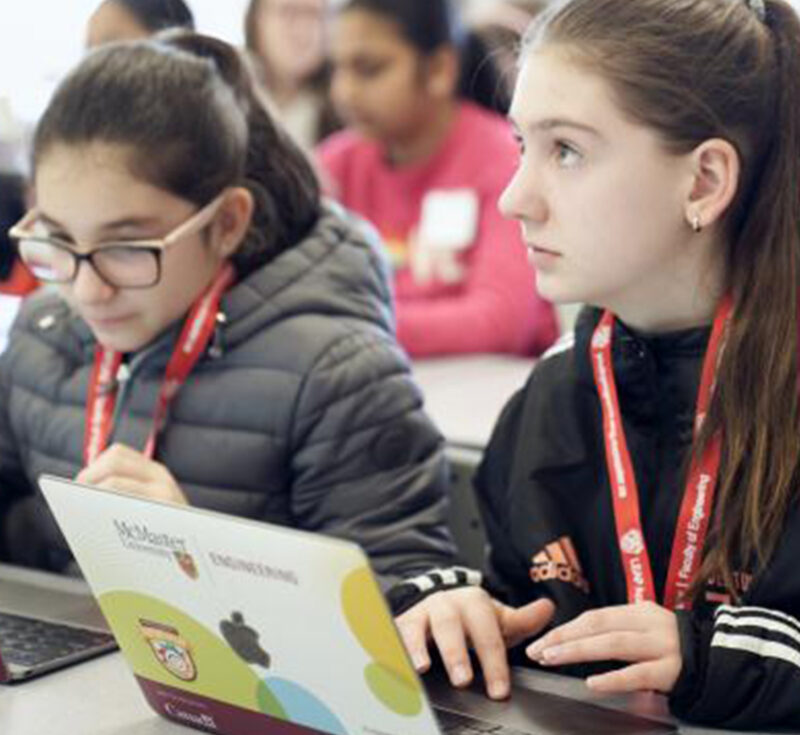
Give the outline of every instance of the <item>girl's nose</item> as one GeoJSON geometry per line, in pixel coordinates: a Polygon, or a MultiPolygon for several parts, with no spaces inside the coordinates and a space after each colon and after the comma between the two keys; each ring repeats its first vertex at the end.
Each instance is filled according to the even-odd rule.
{"type": "Polygon", "coordinates": [[[539,223],[544,222],[549,214],[547,204],[533,175],[526,166],[520,166],[499,199],[499,209],[505,217],[512,219],[531,221],[539,223]]]}
{"type": "Polygon", "coordinates": [[[78,270],[74,281],[68,287],[77,302],[85,304],[103,302],[109,300],[117,290],[101,278],[91,263],[87,261],[81,261],[78,266],[78,270]]]}

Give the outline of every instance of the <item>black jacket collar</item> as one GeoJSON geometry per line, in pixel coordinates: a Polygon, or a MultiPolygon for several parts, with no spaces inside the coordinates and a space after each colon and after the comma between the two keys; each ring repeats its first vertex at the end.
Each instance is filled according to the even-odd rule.
{"type": "MultiPolygon", "coordinates": [[[[658,421],[675,422],[682,433],[688,431],[691,436],[701,369],[711,330],[709,326],[656,334],[650,334],[635,330],[616,320],[612,345],[612,356],[614,371],[622,412],[627,419],[646,424],[658,421]]],[[[602,315],[602,310],[586,307],[580,314],[576,325],[575,342],[576,358],[575,363],[579,382],[595,389],[589,347],[593,332],[602,315]]]]}

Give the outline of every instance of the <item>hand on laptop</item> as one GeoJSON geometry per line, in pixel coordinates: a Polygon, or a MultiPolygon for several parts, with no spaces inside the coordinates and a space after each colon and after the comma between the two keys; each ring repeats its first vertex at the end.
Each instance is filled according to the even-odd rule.
{"type": "Polygon", "coordinates": [[[520,608],[508,607],[490,597],[486,591],[474,586],[434,593],[398,617],[397,625],[417,671],[424,672],[430,668],[430,659],[427,648],[427,640],[432,638],[440,652],[452,684],[460,688],[472,682],[473,674],[467,647],[470,642],[481,664],[488,694],[495,699],[507,698],[510,693],[510,674],[507,655],[507,649],[535,635],[549,623],[556,609],[551,600],[542,599],[520,608]]]}
{"type": "Polygon", "coordinates": [[[527,655],[541,664],[554,666],[595,661],[625,661],[633,664],[619,670],[589,678],[586,683],[596,692],[617,693],[641,690],[652,690],[668,693],[673,689],[682,668],[679,631],[675,613],[654,603],[647,603],[603,608],[587,612],[549,632],[527,649],[527,655]]]}
{"type": "Polygon", "coordinates": [[[143,454],[123,444],[114,444],[105,451],[93,462],[81,471],[76,478],[77,482],[158,500],[164,500],[181,504],[188,504],[186,497],[177,482],[165,466],[148,458],[143,454]]]}

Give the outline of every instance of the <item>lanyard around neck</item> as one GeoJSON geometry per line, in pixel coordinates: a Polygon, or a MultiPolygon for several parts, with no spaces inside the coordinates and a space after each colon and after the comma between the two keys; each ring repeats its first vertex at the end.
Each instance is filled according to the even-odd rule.
{"type": "MultiPolygon", "coordinates": [[[[151,430],[143,452],[150,460],[154,457],[158,436],[165,423],[169,405],[204,352],[214,332],[219,304],[224,293],[234,281],[235,272],[232,264],[225,264],[209,287],[194,304],[185,322],[177,343],[168,363],[157,401],[151,430]]],[[[88,388],[84,445],[84,464],[89,465],[106,449],[111,433],[117,390],[117,374],[123,359],[122,353],[97,345],[93,368],[88,388]]]]}
{"type": "MultiPolygon", "coordinates": [[[[657,601],[651,565],[642,526],[638,489],[631,458],[625,437],[613,368],[612,340],[615,317],[606,310],[593,334],[590,350],[595,383],[601,403],[606,459],[618,541],[625,575],[629,602],[657,601]]],[[[675,610],[691,608],[691,600],[685,597],[700,565],[711,512],[720,463],[722,437],[718,434],[711,438],[702,455],[692,457],[676,529],[664,593],[664,606],[675,610]]],[[[697,401],[694,434],[696,440],[706,417],[715,387],[717,369],[724,347],[724,341],[733,308],[731,298],[725,297],[718,308],[704,361],[697,401]]]]}

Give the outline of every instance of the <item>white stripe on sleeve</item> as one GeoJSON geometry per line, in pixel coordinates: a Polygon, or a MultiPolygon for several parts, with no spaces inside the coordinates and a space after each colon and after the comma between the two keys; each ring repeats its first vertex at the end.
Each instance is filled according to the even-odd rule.
{"type": "Polygon", "coordinates": [[[420,575],[420,576],[407,580],[408,583],[416,586],[419,591],[424,593],[434,588],[435,584],[433,580],[428,575],[420,575]]]}
{"type": "Polygon", "coordinates": [[[748,615],[761,615],[765,617],[770,617],[783,619],[788,623],[793,624],[800,631],[800,620],[790,615],[777,610],[767,608],[751,606],[741,607],[737,607],[729,605],[720,605],[715,612],[715,616],[726,614],[730,614],[735,616],[748,615]]]}
{"type": "Polygon", "coordinates": [[[736,616],[731,615],[730,613],[724,612],[716,616],[716,623],[726,625],[737,628],[743,627],[758,628],[779,633],[791,639],[797,643],[798,650],[800,650],[800,633],[796,627],[789,624],[770,617],[760,616],[753,614],[747,614],[736,616]]]}
{"type": "Polygon", "coordinates": [[[800,651],[784,643],[764,639],[754,636],[716,632],[713,637],[711,644],[712,648],[722,648],[747,652],[766,658],[778,659],[800,668],[800,651]]]}

